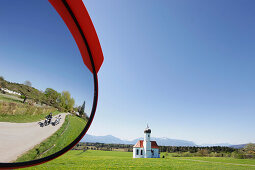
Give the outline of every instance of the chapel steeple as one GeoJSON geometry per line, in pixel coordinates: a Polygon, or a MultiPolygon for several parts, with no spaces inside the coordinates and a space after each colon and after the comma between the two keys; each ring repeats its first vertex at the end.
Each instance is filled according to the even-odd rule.
{"type": "Polygon", "coordinates": [[[149,127],[147,123],[147,126],[145,130],[144,129],[144,133],[151,133],[151,129],[149,127]]]}

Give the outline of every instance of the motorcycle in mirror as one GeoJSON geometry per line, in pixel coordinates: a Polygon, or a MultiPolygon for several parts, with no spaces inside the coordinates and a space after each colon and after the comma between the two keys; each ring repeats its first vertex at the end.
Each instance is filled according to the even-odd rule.
{"type": "Polygon", "coordinates": [[[55,158],[68,151],[83,138],[93,119],[96,109],[98,93],[97,74],[103,62],[103,55],[97,35],[91,20],[82,0],[70,1],[72,0],[43,0],[39,1],[29,0],[17,1],[19,0],[2,0],[0,3],[0,16],[1,24],[0,35],[1,39],[0,44],[0,168],[15,168],[31,166],[45,162],[55,158]]]}

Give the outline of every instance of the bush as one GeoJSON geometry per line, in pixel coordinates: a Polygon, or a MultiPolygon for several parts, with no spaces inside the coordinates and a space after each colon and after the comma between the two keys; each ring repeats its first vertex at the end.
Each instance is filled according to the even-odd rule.
{"type": "Polygon", "coordinates": [[[208,156],[209,154],[209,153],[207,149],[202,149],[197,152],[202,156],[208,156]]]}
{"type": "Polygon", "coordinates": [[[218,153],[216,152],[211,152],[209,155],[209,157],[218,157],[218,153]]]}
{"type": "Polygon", "coordinates": [[[255,155],[253,154],[245,154],[243,155],[244,159],[255,159],[255,155]]]}
{"type": "Polygon", "coordinates": [[[183,157],[193,157],[192,153],[188,152],[185,152],[180,155],[183,157]]]}
{"type": "Polygon", "coordinates": [[[181,157],[181,154],[179,153],[174,153],[173,152],[172,157],[181,157]]]}
{"type": "Polygon", "coordinates": [[[239,151],[240,152],[236,151],[231,153],[231,157],[239,159],[244,159],[245,158],[244,154],[239,151]]]}
{"type": "Polygon", "coordinates": [[[52,107],[39,107],[26,104],[19,103],[5,102],[1,102],[0,100],[0,113],[3,115],[23,115],[27,114],[32,115],[43,114],[52,112],[56,111],[56,109],[52,107]]]}

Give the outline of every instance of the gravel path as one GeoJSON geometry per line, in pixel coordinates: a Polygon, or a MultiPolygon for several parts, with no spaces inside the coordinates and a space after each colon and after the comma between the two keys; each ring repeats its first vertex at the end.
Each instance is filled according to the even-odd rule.
{"type": "MultiPolygon", "coordinates": [[[[15,161],[18,157],[19,156],[28,151],[38,144],[39,144],[46,139],[56,132],[62,125],[64,123],[65,117],[68,113],[61,113],[61,119],[59,124],[55,126],[49,125],[44,127],[40,127],[38,123],[39,121],[38,122],[26,123],[18,123],[0,122],[0,162],[5,163],[15,161]]],[[[54,116],[52,120],[53,121],[55,121],[56,117],[60,114],[54,116]]]]}

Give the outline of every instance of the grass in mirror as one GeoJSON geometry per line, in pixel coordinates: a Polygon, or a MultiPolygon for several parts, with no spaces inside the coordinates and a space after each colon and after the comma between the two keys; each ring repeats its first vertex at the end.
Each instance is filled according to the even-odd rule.
{"type": "Polygon", "coordinates": [[[84,118],[84,119],[88,119],[88,117],[84,110],[85,108],[85,100],[82,106],[75,106],[75,100],[71,96],[70,92],[64,91],[61,93],[51,88],[47,88],[45,91],[41,91],[31,86],[31,82],[29,85],[10,82],[6,80],[2,77],[0,77],[0,121],[5,122],[17,122],[21,123],[37,121],[40,120],[50,113],[54,113],[54,115],[61,112],[70,112],[84,118]]]}
{"type": "Polygon", "coordinates": [[[92,73],[86,65],[91,66],[90,58],[84,59],[81,54],[76,42],[76,38],[72,36],[72,31],[65,21],[48,1],[39,1],[29,0],[25,2],[15,1],[5,1],[1,4],[0,9],[1,13],[0,18],[3,26],[0,32],[1,38],[6,45],[0,45],[1,56],[0,69],[0,163],[7,163],[26,162],[42,158],[54,154],[63,149],[71,149],[70,145],[81,133],[85,128],[91,114],[94,98],[94,77],[92,73]]]}
{"type": "Polygon", "coordinates": [[[85,127],[88,120],[88,117],[85,111],[85,100],[81,106],[75,105],[75,100],[68,91],[64,91],[61,93],[51,88],[46,88],[46,91],[41,91],[31,86],[31,83],[26,83],[22,84],[9,82],[2,77],[0,79],[0,128],[1,126],[0,137],[1,150],[0,159],[1,162],[22,162],[29,161],[45,157],[55,153],[61,150],[67,146],[80,135],[80,134],[85,127]],[[12,139],[19,139],[18,143],[12,139]]]}
{"type": "Polygon", "coordinates": [[[73,141],[81,132],[85,126],[87,122],[87,121],[78,117],[71,115],[67,115],[65,119],[66,119],[64,123],[59,130],[47,139],[17,159],[16,162],[23,162],[25,161],[37,159],[45,157],[55,153],[59,151],[65,147],[73,141]]]}

